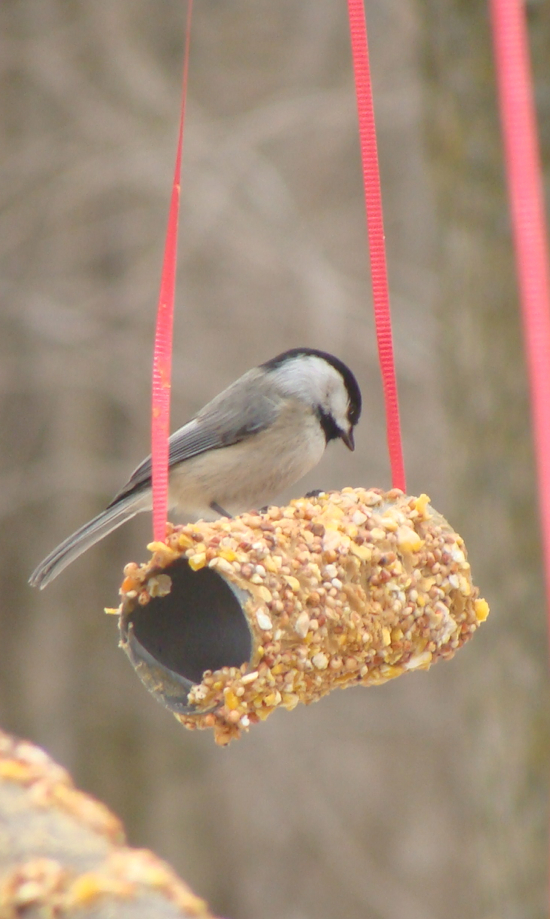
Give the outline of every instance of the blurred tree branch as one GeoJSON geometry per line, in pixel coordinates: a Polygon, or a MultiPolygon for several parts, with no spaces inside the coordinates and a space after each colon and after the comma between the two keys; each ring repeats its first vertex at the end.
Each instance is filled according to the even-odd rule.
{"type": "MultiPolygon", "coordinates": [[[[426,89],[425,123],[439,222],[437,311],[440,331],[441,379],[448,412],[451,443],[449,514],[466,540],[472,558],[484,573],[484,585],[493,613],[491,627],[473,649],[474,667],[463,674],[462,687],[471,699],[467,722],[469,755],[468,766],[476,816],[472,825],[483,906],[491,916],[546,915],[547,859],[547,818],[549,735],[541,700],[548,697],[544,586],[542,581],[529,401],[493,67],[491,34],[487,6],[456,0],[423,0],[426,89]]],[[[535,89],[539,107],[544,162],[548,162],[550,110],[547,64],[550,41],[550,19],[547,5],[534,3],[526,6],[531,26],[535,89]]]]}

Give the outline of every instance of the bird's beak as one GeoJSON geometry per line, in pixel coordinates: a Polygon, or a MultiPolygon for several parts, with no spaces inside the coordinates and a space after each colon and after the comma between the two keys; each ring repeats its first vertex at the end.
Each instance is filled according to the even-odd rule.
{"type": "Polygon", "coordinates": [[[353,432],[353,429],[350,429],[349,432],[342,432],[340,436],[343,441],[350,451],[354,451],[355,448],[353,432]]]}

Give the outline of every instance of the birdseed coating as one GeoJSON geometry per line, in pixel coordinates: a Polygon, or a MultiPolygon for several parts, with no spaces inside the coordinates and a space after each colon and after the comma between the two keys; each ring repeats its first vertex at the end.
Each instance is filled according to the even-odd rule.
{"type": "Polygon", "coordinates": [[[0,919],[93,919],[104,919],[152,916],[159,919],[213,919],[205,902],[194,894],[169,866],[148,850],[131,848],[126,845],[124,831],[120,821],[101,803],[75,788],[69,774],[42,750],[29,742],[16,739],[0,731],[0,919]]]}
{"type": "Polygon", "coordinates": [[[244,514],[236,518],[169,527],[166,543],[151,543],[152,559],[147,565],[128,564],[121,590],[122,604],[115,612],[127,617],[137,603],[146,605],[151,597],[169,594],[171,578],[159,570],[184,556],[193,571],[208,566],[248,594],[243,610],[252,636],[252,655],[248,664],[204,672],[202,682],[191,689],[188,702],[199,709],[198,714],[176,716],[187,728],[213,728],[217,744],[226,744],[279,707],[291,710],[300,702],[310,704],[335,688],[357,685],[378,685],[410,670],[427,669],[437,660],[451,658],[486,618],[490,609],[473,585],[463,540],[430,505],[428,496],[410,497],[395,489],[385,493],[377,489],[347,488],[293,501],[286,507],[271,507],[264,513],[244,514]]]}

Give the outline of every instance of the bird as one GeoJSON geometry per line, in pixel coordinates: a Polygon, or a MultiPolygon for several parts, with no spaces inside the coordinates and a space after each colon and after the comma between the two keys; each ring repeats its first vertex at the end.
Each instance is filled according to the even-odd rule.
{"type": "MultiPolygon", "coordinates": [[[[354,429],[360,418],[362,402],[359,386],[351,370],[338,358],[324,351],[302,347],[288,350],[248,371],[205,405],[197,415],[169,437],[169,507],[191,520],[233,516],[270,504],[281,491],[296,482],[319,462],[328,443],[339,438],[350,450],[354,450],[354,429]]],[[[136,469],[106,509],[67,538],[39,564],[29,579],[30,585],[43,588],[61,573],[70,563],[98,541],[138,513],[152,509],[152,464],[150,455],[136,469]]]]}

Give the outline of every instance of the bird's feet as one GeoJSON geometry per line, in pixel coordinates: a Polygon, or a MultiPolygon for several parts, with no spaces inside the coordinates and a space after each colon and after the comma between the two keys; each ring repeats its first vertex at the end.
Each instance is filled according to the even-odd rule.
{"type": "Polygon", "coordinates": [[[221,516],[223,517],[232,518],[232,515],[223,509],[220,505],[214,501],[210,503],[210,508],[221,516]]]}

